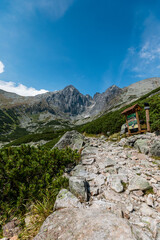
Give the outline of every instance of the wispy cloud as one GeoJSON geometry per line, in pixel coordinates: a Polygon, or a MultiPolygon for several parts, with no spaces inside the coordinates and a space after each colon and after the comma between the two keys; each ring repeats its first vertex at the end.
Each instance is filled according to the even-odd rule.
{"type": "Polygon", "coordinates": [[[33,96],[44,93],[48,92],[48,91],[43,89],[37,90],[35,88],[29,87],[29,88],[22,84],[17,84],[13,82],[8,82],[0,80],[0,89],[1,89],[8,92],[12,92],[22,96],[33,96]]]}
{"type": "Polygon", "coordinates": [[[62,17],[73,3],[76,0],[26,0],[14,0],[11,5],[12,9],[16,10],[18,13],[27,15],[30,14],[34,14],[37,10],[44,13],[53,19],[56,20],[62,17]]]}
{"type": "Polygon", "coordinates": [[[3,63],[2,62],[1,60],[0,62],[0,74],[4,72],[4,67],[5,67],[3,63]]]}
{"type": "Polygon", "coordinates": [[[152,16],[150,16],[145,20],[144,25],[144,30],[141,35],[141,40],[138,46],[132,46],[129,48],[126,56],[122,63],[121,68],[120,77],[122,78],[124,73],[127,72],[133,77],[142,78],[146,78],[151,77],[160,76],[160,22],[152,16]]]}

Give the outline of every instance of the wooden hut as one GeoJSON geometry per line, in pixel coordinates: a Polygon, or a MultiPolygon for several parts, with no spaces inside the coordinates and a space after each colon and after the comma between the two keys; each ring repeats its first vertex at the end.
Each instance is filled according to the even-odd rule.
{"type": "Polygon", "coordinates": [[[137,104],[134,105],[124,110],[121,114],[125,115],[126,121],[127,126],[129,135],[143,133],[141,132],[146,132],[146,130],[142,130],[141,128],[138,112],[139,111],[143,109],[137,104]]]}

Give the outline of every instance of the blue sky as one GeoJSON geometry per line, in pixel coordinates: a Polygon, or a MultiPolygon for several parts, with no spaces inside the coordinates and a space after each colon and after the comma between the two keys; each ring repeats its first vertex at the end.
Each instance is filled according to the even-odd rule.
{"type": "Polygon", "coordinates": [[[135,0],[133,1],[123,0],[20,0],[0,0],[0,88],[8,91],[12,91],[22,95],[33,95],[45,92],[45,90],[52,91],[63,89],[66,86],[72,84],[84,94],[88,94],[92,95],[97,92],[103,92],[110,86],[114,84],[123,87],[140,80],[151,77],[160,77],[160,1],[152,0],[135,0]]]}

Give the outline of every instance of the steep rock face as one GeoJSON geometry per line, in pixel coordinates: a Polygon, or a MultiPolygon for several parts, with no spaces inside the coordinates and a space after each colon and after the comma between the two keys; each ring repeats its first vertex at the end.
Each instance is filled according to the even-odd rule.
{"type": "Polygon", "coordinates": [[[63,114],[74,117],[83,113],[86,109],[88,107],[93,104],[93,101],[91,96],[87,95],[86,96],[80,93],[74,86],[70,85],[69,85],[62,90],[53,92],[50,92],[43,94],[35,96],[34,99],[29,99],[29,103],[27,107],[26,106],[26,111],[31,113],[33,112],[35,113],[47,111],[51,113],[56,115],[57,114],[61,116],[63,114]]]}
{"type": "Polygon", "coordinates": [[[157,88],[160,87],[160,78],[149,78],[135,83],[123,89],[123,93],[121,97],[122,97],[122,101],[125,102],[132,99],[138,98],[157,88]]]}
{"type": "Polygon", "coordinates": [[[46,100],[48,104],[51,108],[54,107],[58,108],[59,110],[72,116],[75,116],[81,114],[84,110],[85,112],[86,107],[90,106],[92,103],[92,98],[88,95],[86,96],[82,94],[75,88],[71,85],[69,86],[68,86],[62,90],[55,93],[54,93],[46,98],[46,100]]]}
{"type": "Polygon", "coordinates": [[[93,99],[95,103],[90,112],[91,115],[95,115],[104,110],[107,110],[110,106],[111,108],[110,104],[111,100],[115,98],[117,96],[122,93],[122,89],[118,87],[115,85],[113,85],[104,92],[102,94],[98,93],[95,94],[93,98],[93,99]]]}

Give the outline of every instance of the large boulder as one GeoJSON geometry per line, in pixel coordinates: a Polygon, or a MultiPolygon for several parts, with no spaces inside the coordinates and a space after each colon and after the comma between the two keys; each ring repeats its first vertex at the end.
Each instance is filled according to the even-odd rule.
{"type": "Polygon", "coordinates": [[[156,156],[160,157],[160,141],[155,141],[151,147],[150,153],[154,156],[156,156]]]}
{"type": "Polygon", "coordinates": [[[72,131],[70,131],[66,132],[54,147],[54,148],[58,147],[56,148],[62,149],[68,147],[73,148],[71,149],[76,149],[80,150],[84,144],[84,136],[78,132],[74,130],[72,131]]]}
{"type": "Polygon", "coordinates": [[[102,207],[93,207],[95,208],[81,209],[72,208],[70,209],[63,209],[55,212],[48,217],[43,224],[38,235],[33,240],[43,240],[56,239],[67,240],[65,239],[73,240],[77,239],[78,240],[107,240],[105,239],[112,240],[118,240],[123,239],[132,240],[139,239],[134,237],[134,233],[133,233],[128,221],[115,215],[111,213],[107,212],[107,210],[102,207]]]}

